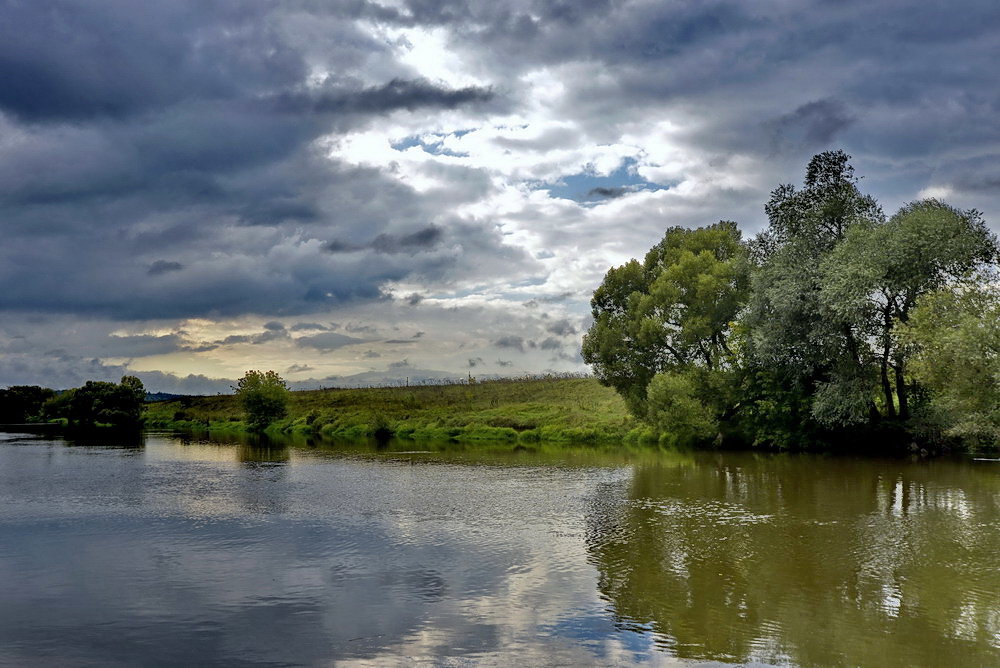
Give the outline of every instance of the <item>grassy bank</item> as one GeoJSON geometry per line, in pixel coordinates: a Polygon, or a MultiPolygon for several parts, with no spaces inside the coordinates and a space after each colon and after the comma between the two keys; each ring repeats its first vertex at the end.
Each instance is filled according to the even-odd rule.
{"type": "MultiPolygon", "coordinates": [[[[293,392],[288,406],[289,416],[268,428],[273,432],[311,434],[333,437],[368,437],[380,435],[419,440],[554,442],[615,442],[640,440],[649,437],[628,414],[618,394],[590,378],[537,378],[448,385],[359,389],[334,389],[293,392]]],[[[246,431],[241,410],[234,395],[219,395],[148,404],[146,418],[148,427],[218,431],[246,431]]]]}

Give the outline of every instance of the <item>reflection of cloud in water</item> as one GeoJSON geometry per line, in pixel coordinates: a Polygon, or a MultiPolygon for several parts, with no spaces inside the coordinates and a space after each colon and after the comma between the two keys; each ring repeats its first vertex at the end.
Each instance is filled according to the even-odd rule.
{"type": "Polygon", "coordinates": [[[468,657],[484,663],[504,663],[516,656],[530,666],[559,658],[585,666],[613,651],[605,638],[602,648],[582,646],[570,637],[538,636],[540,628],[559,629],[561,621],[600,613],[591,569],[578,542],[583,530],[582,499],[595,483],[615,471],[443,464],[415,467],[403,461],[301,458],[293,448],[286,463],[244,461],[242,446],[228,448],[229,459],[219,457],[220,445],[182,444],[157,436],[142,459],[99,458],[50,446],[64,461],[46,464],[41,446],[16,459],[0,455],[0,500],[11,502],[0,513],[0,662],[21,663],[40,650],[67,663],[140,663],[157,647],[157,661],[172,663],[284,662],[310,664],[331,660],[375,662],[391,657],[468,657]],[[5,463],[22,467],[18,482],[5,463]]]}

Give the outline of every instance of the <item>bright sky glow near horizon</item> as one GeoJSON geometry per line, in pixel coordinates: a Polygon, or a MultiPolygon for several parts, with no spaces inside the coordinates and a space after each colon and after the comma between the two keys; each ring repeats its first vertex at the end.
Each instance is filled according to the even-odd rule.
{"type": "Polygon", "coordinates": [[[298,387],[476,375],[585,371],[578,349],[589,322],[589,297],[609,267],[642,255],[668,228],[737,220],[746,236],[761,230],[768,192],[780,183],[801,183],[806,162],[816,152],[841,147],[889,215],[907,201],[932,195],[962,208],[980,208],[994,231],[1000,222],[1000,89],[997,85],[1000,15],[992,2],[686,2],[537,0],[261,2],[185,0],[157,3],[0,0],[0,383],[64,387],[136,373],[151,391],[206,393],[226,391],[247,368],[274,369],[298,387]]]}

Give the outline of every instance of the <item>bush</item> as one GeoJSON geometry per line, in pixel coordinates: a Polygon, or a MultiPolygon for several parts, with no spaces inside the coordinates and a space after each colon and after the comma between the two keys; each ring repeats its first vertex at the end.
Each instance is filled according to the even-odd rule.
{"type": "Polygon", "coordinates": [[[261,431],[275,421],[286,416],[289,391],[285,381],[274,371],[265,372],[250,370],[237,382],[236,395],[246,415],[246,421],[252,431],[261,431]]]}
{"type": "Polygon", "coordinates": [[[713,411],[696,396],[697,389],[692,379],[677,373],[660,373],[655,376],[650,383],[647,396],[648,421],[661,433],[660,440],[662,444],[676,445],[689,444],[710,439],[718,433],[718,423],[713,411]]]}

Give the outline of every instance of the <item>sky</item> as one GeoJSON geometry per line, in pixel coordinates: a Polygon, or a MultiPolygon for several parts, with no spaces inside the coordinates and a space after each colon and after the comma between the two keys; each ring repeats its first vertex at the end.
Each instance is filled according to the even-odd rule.
{"type": "Polygon", "coordinates": [[[862,185],[890,215],[904,203],[927,196],[982,211],[992,230],[1000,229],[1000,12],[994,2],[715,1],[575,0],[174,0],[165,4],[125,0],[0,0],[0,385],[33,384],[62,388],[135,374],[153,391],[206,394],[226,392],[247,369],[274,369],[296,388],[588,370],[578,351],[590,319],[589,298],[608,268],[642,255],[672,226],[694,227],[734,219],[748,238],[762,229],[768,193],[780,183],[801,183],[809,157],[830,148],[848,151],[862,185]]]}

